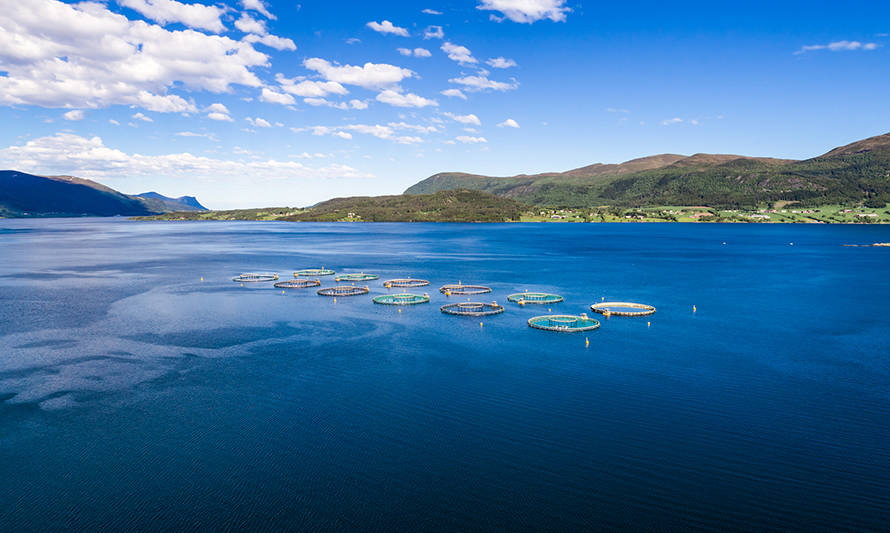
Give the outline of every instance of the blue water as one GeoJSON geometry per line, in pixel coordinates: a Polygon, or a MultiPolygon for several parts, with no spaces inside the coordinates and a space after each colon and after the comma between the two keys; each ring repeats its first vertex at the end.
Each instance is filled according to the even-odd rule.
{"type": "Polygon", "coordinates": [[[586,224],[502,225],[220,223],[139,223],[122,220],[0,220],[0,530],[199,529],[569,530],[590,529],[886,530],[890,512],[890,248],[841,246],[890,240],[887,226],[586,224]],[[566,301],[550,306],[554,313],[582,313],[601,299],[654,304],[658,313],[644,318],[600,317],[602,328],[584,335],[529,329],[525,321],[549,307],[507,304],[506,295],[525,290],[560,293],[566,301]],[[282,292],[266,284],[232,284],[231,277],[245,271],[277,271],[286,279],[295,268],[322,267],[379,274],[368,296],[328,299],[310,289],[282,292]],[[490,285],[494,292],[477,298],[506,304],[506,313],[481,319],[443,315],[438,307],[450,300],[435,289],[457,281],[490,285]],[[432,303],[399,308],[372,304],[385,279],[409,276],[429,279],[432,303]]]}

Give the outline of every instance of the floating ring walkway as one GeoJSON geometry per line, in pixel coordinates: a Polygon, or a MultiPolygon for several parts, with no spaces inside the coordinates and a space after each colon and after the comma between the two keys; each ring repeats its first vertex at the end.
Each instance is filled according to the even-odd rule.
{"type": "Polygon", "coordinates": [[[600,322],[594,319],[590,318],[584,313],[579,316],[571,315],[547,315],[534,317],[528,320],[528,325],[533,328],[551,331],[566,332],[577,332],[593,330],[600,327],[600,322]]]}
{"type": "Polygon", "coordinates": [[[497,314],[504,312],[504,307],[494,302],[489,303],[473,302],[464,302],[445,305],[440,308],[441,312],[454,315],[471,316],[485,316],[497,314]]]}
{"type": "Polygon", "coordinates": [[[346,274],[335,277],[335,282],[349,281],[353,282],[358,281],[362,281],[375,280],[379,278],[379,276],[374,274],[356,273],[349,273],[351,274],[346,274]]]}
{"type": "Polygon", "coordinates": [[[373,298],[373,302],[377,304],[392,305],[396,305],[400,306],[405,305],[413,305],[427,303],[431,300],[428,295],[418,295],[405,293],[405,294],[382,295],[373,298]]]}
{"type": "Polygon", "coordinates": [[[244,283],[245,282],[264,282],[275,281],[279,279],[278,275],[275,273],[243,273],[233,278],[232,281],[244,283]]]}
{"type": "Polygon", "coordinates": [[[441,287],[439,291],[447,296],[452,295],[475,295],[489,293],[493,290],[489,287],[478,285],[464,285],[459,283],[457,284],[447,284],[441,287]]]}
{"type": "Polygon", "coordinates": [[[370,293],[368,287],[342,286],[337,286],[335,287],[331,287],[320,289],[316,293],[320,295],[336,297],[341,296],[356,296],[370,293]]]}
{"type": "Polygon", "coordinates": [[[403,288],[413,288],[425,286],[429,286],[430,282],[426,280],[409,278],[404,278],[402,279],[393,279],[385,281],[383,284],[386,288],[400,287],[403,288]]]}
{"type": "Polygon", "coordinates": [[[311,268],[295,271],[293,274],[294,277],[310,277],[327,276],[334,275],[336,271],[322,268],[311,268]]]}
{"type": "Polygon", "coordinates": [[[656,312],[656,308],[650,305],[630,302],[602,302],[590,306],[592,311],[608,316],[614,315],[617,316],[626,316],[633,317],[650,315],[656,312]]]}
{"type": "Polygon", "coordinates": [[[520,305],[531,304],[550,304],[562,302],[564,300],[562,296],[555,294],[536,292],[526,292],[522,293],[511,294],[507,298],[508,301],[516,303],[520,305]]]}
{"type": "Polygon", "coordinates": [[[278,282],[274,284],[274,287],[279,288],[283,288],[287,289],[294,288],[307,288],[320,286],[321,284],[320,280],[304,279],[293,279],[295,280],[290,280],[278,282]]]}

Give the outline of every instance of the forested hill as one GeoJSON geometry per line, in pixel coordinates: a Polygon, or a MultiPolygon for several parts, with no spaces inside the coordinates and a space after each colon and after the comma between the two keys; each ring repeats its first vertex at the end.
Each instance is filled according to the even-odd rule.
{"type": "Polygon", "coordinates": [[[890,202],[890,133],[836,148],[820,156],[800,161],[718,154],[697,154],[689,157],[672,154],[665,154],[638,159],[615,165],[593,165],[569,171],[508,177],[494,177],[452,172],[436,174],[407,189],[405,194],[423,194],[452,189],[474,189],[540,206],[562,207],[676,205],[701,205],[750,208],[778,201],[797,201],[804,205],[851,203],[881,205],[890,202]]]}

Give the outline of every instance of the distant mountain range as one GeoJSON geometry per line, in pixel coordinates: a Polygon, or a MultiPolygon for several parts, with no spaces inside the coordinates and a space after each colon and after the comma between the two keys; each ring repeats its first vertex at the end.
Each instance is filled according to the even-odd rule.
{"type": "Polygon", "coordinates": [[[720,154],[697,154],[690,156],[663,154],[636,159],[619,164],[596,164],[567,171],[507,177],[494,177],[455,172],[438,173],[406,189],[405,194],[428,194],[445,190],[466,189],[483,191],[532,205],[549,207],[636,206],[673,205],[751,208],[779,201],[796,201],[803,205],[818,205],[844,203],[863,203],[874,206],[882,206],[890,201],[890,133],[836,148],[820,156],[802,161],[720,154]]]}
{"type": "Polygon", "coordinates": [[[125,216],[158,214],[173,211],[207,211],[194,197],[169,198],[153,192],[133,196],[124,194],[90,180],[69,176],[38,176],[10,170],[0,171],[0,217],[51,217],[74,216],[125,216]]]}

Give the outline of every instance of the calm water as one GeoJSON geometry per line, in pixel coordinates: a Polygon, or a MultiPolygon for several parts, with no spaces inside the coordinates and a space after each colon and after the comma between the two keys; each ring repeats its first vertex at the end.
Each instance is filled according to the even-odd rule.
{"type": "MultiPolygon", "coordinates": [[[[500,225],[213,223],[136,223],[118,219],[0,221],[0,530],[87,529],[224,529],[551,530],[606,529],[886,530],[890,512],[890,249],[842,247],[846,244],[890,241],[890,227],[775,225],[500,225]],[[431,280],[432,303],[402,309],[372,304],[370,297],[324,299],[311,289],[282,292],[262,283],[241,287],[229,278],[243,271],[290,271],[315,266],[431,280]],[[506,295],[524,289],[560,293],[566,302],[551,306],[554,313],[579,313],[603,299],[650,303],[659,309],[652,317],[602,319],[602,328],[584,335],[528,329],[525,320],[548,307],[506,305],[506,295]],[[441,315],[438,285],[459,281],[490,285],[508,311],[482,320],[441,315]]],[[[371,296],[387,291],[371,281],[371,296]]]]}

